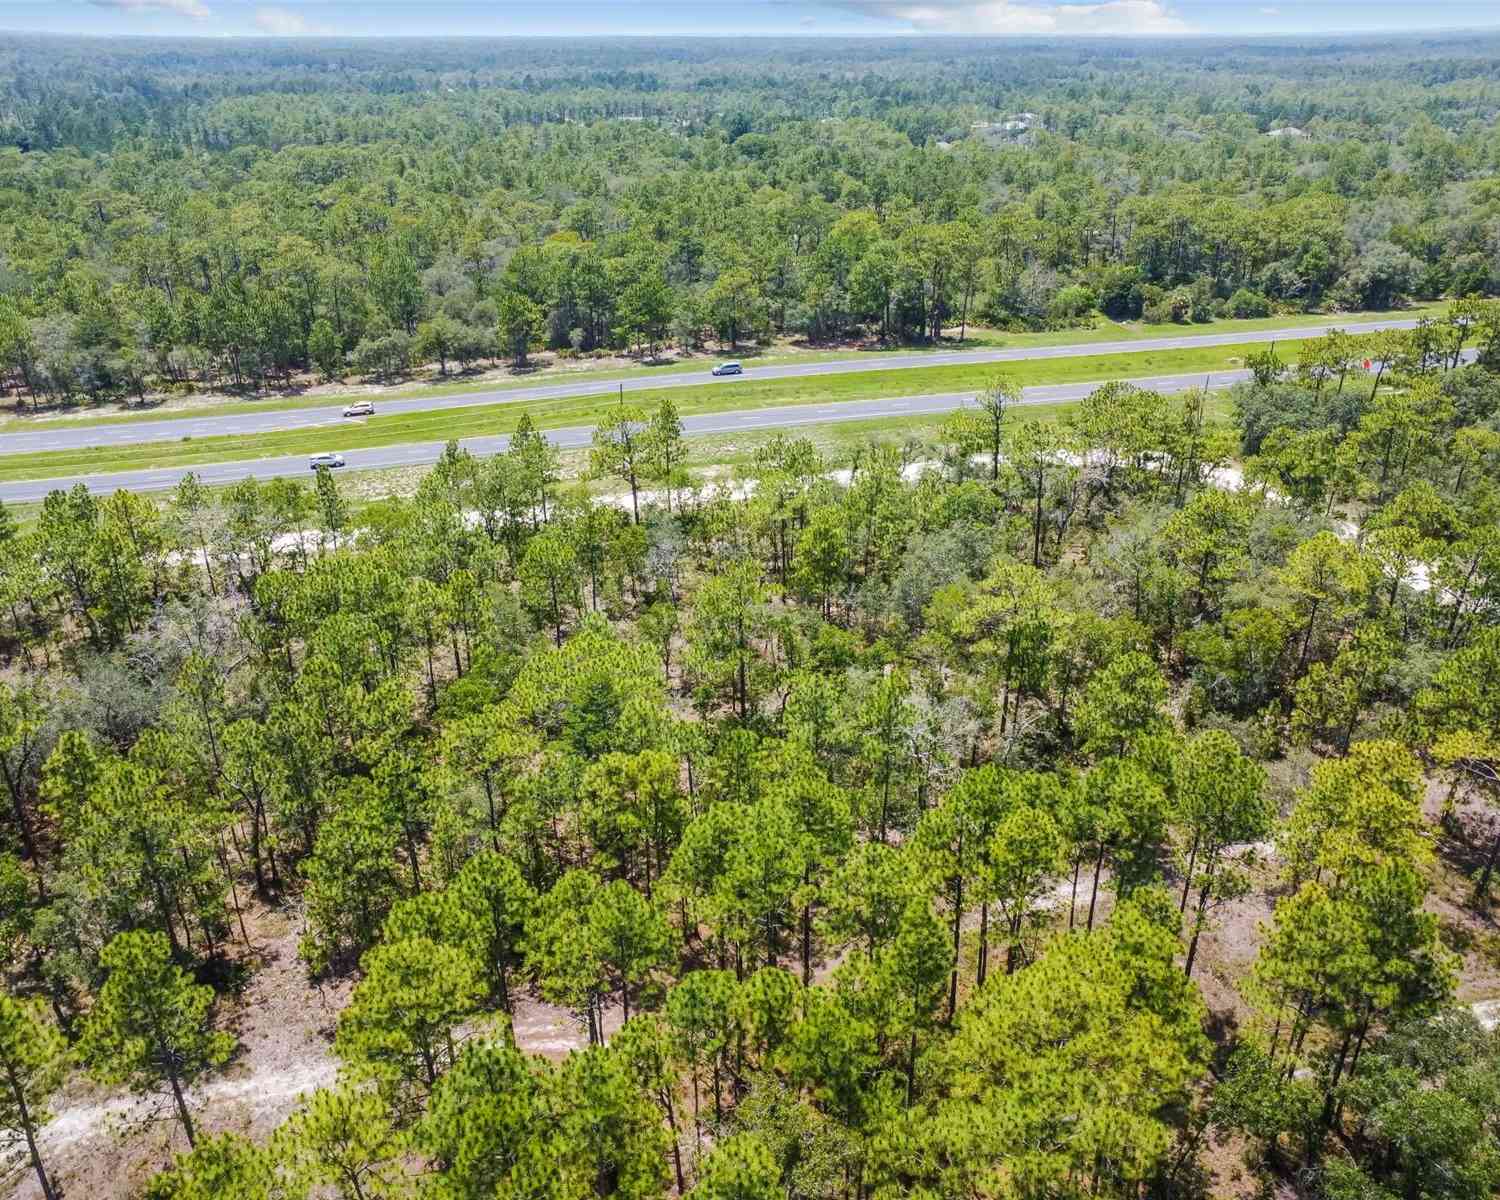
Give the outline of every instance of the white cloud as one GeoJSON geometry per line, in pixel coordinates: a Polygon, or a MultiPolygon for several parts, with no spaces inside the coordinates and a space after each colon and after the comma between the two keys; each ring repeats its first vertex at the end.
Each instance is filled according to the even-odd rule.
{"type": "Polygon", "coordinates": [[[811,27],[815,26],[817,22],[815,17],[809,15],[801,18],[799,22],[800,26],[805,27],[811,27]]]}
{"type": "Polygon", "coordinates": [[[208,18],[211,14],[211,10],[199,0],[89,0],[95,7],[110,8],[133,13],[166,12],[197,19],[208,18]]]}
{"type": "Polygon", "coordinates": [[[843,6],[873,17],[906,22],[919,32],[957,35],[1034,36],[1137,36],[1185,34],[1193,28],[1171,12],[1165,0],[1101,0],[1095,3],[1067,2],[1063,0],[840,0],[843,6]]]}
{"type": "Polygon", "coordinates": [[[332,29],[309,22],[304,16],[289,9],[277,7],[261,7],[256,10],[255,17],[256,26],[265,33],[278,37],[313,36],[332,34],[332,29]]]}
{"type": "Polygon", "coordinates": [[[1263,7],[1259,9],[1259,14],[1266,16],[1277,16],[1281,15],[1281,10],[1276,7],[1263,7]]]}

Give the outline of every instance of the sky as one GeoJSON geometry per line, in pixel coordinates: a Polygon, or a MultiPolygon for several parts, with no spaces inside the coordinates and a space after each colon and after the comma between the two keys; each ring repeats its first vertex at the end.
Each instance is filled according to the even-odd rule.
{"type": "Polygon", "coordinates": [[[1343,34],[1404,30],[1500,27],[1500,0],[1445,0],[1433,5],[1403,0],[1101,0],[565,0],[564,4],[535,0],[129,0],[0,0],[0,30],[116,35],[269,36],[811,36],[1173,36],[1343,34]]]}

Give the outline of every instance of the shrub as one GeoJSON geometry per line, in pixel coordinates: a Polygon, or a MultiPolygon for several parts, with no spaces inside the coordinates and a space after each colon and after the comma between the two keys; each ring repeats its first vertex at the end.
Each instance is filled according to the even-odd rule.
{"type": "Polygon", "coordinates": [[[1146,300],[1145,289],[1142,283],[1139,269],[1135,267],[1112,267],[1101,270],[1096,281],[1099,309],[1109,317],[1120,320],[1140,317],[1146,300]]]}
{"type": "Polygon", "coordinates": [[[1271,311],[1270,303],[1264,295],[1247,288],[1240,288],[1230,296],[1225,306],[1225,314],[1234,318],[1257,318],[1269,316],[1271,311]]]}
{"type": "Polygon", "coordinates": [[[1097,296],[1091,288],[1077,283],[1063,288],[1053,297],[1048,309],[1048,316],[1055,320],[1073,320],[1084,316],[1094,311],[1097,305],[1097,296]]]}

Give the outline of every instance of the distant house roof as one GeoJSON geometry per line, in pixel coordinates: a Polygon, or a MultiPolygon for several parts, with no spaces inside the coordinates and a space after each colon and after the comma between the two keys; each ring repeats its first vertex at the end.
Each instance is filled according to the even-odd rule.
{"type": "Polygon", "coordinates": [[[1022,113],[997,121],[973,122],[970,127],[972,132],[984,138],[992,140],[1004,140],[1009,139],[1022,140],[1030,134],[1038,119],[1034,113],[1022,113]]]}
{"type": "Polygon", "coordinates": [[[1310,136],[1303,130],[1294,126],[1287,126],[1270,129],[1265,136],[1277,138],[1306,138],[1310,136]]]}

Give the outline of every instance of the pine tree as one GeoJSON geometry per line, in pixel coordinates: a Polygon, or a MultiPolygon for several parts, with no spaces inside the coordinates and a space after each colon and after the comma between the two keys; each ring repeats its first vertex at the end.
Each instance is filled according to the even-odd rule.
{"type": "Polygon", "coordinates": [[[543,998],[584,1014],[591,1045],[602,1041],[599,1005],[608,983],[601,945],[587,918],[603,884],[588,871],[572,870],[563,875],[546,895],[542,896],[524,934],[526,968],[538,982],[543,998]]]}
{"type": "Polygon", "coordinates": [[[494,851],[482,850],[466,861],[447,889],[451,922],[456,925],[455,940],[483,968],[491,996],[508,1014],[511,1010],[510,973],[518,963],[524,930],[537,905],[537,896],[512,860],[494,851]]]}
{"type": "Polygon", "coordinates": [[[1061,936],[1035,963],[1010,975],[994,977],[958,1015],[954,1036],[932,1052],[928,1099],[916,1109],[908,1138],[876,1148],[867,1183],[877,1189],[900,1176],[911,1186],[936,1187],[940,1178],[964,1177],[979,1194],[1021,1185],[1032,1195],[1084,1188],[1091,1195],[1130,1196],[1164,1164],[1174,1140],[1176,1112],[1198,1079],[1209,1047],[1200,1027],[1205,1013],[1195,991],[1173,964],[1178,942],[1172,932],[1128,901],[1121,904],[1101,934],[1061,936]]]}
{"type": "Polygon", "coordinates": [[[667,964],[673,941],[672,933],[658,911],[624,880],[614,880],[598,890],[583,917],[605,973],[620,994],[623,1021],[630,1020],[630,998],[632,990],[646,984],[655,970],[667,964]]]}
{"type": "Polygon", "coordinates": [[[76,739],[65,742],[66,756],[55,761],[48,780],[49,803],[65,822],[64,872],[81,883],[114,929],[128,928],[144,920],[161,931],[174,954],[189,951],[200,933],[208,952],[224,927],[226,883],[217,858],[218,838],[227,819],[219,804],[200,799],[186,777],[191,769],[182,740],[159,728],[142,734],[127,759],[96,754],[76,739]],[[87,786],[86,796],[78,797],[72,789],[87,786]]]}
{"type": "Polygon", "coordinates": [[[639,1013],[625,1024],[610,1043],[611,1049],[637,1084],[659,1104],[670,1134],[676,1186],[679,1194],[685,1193],[686,1185],[678,1117],[678,1096],[681,1080],[673,1055],[672,1032],[663,1013],[639,1013]]]}
{"type": "Polygon", "coordinates": [[[1016,383],[1002,375],[996,375],[976,394],[974,407],[960,410],[949,422],[949,435],[965,455],[983,455],[988,461],[989,477],[998,487],[1001,460],[1006,438],[1005,418],[1007,413],[1021,399],[1021,390],[1016,383]]]}
{"type": "Polygon", "coordinates": [[[556,1138],[552,1145],[566,1148],[560,1160],[566,1194],[611,1190],[623,1200],[656,1200],[664,1191],[667,1134],[654,1103],[644,1094],[639,1081],[627,1073],[628,1060],[612,1050],[599,1045],[569,1057],[547,1081],[556,1138]]]}
{"type": "Polygon", "coordinates": [[[783,932],[791,925],[798,891],[806,872],[805,846],[792,813],[776,800],[763,800],[740,810],[737,825],[712,890],[710,919],[721,935],[735,947],[737,965],[742,969],[752,961],[755,942],[761,943],[765,965],[775,966],[780,956],[783,932]]]}
{"type": "Polygon", "coordinates": [[[762,1067],[769,1067],[779,1048],[785,1041],[805,998],[805,988],[791,972],[775,966],[763,966],[739,984],[738,1019],[743,1031],[744,1052],[751,1062],[762,1067]]]}
{"type": "Polygon", "coordinates": [[[555,646],[561,647],[563,627],[568,615],[580,609],[580,579],[576,551],[565,531],[556,526],[550,525],[530,539],[518,569],[522,599],[542,623],[553,628],[555,646]]]}
{"type": "Polygon", "coordinates": [[[221,518],[211,503],[210,496],[195,472],[189,472],[182,479],[173,494],[170,513],[178,544],[188,551],[196,550],[201,558],[210,594],[216,593],[217,589],[209,546],[221,518]]]}
{"type": "Polygon", "coordinates": [[[273,1155],[234,1133],[202,1138],[190,1153],[179,1156],[170,1168],[158,1174],[150,1181],[145,1193],[146,1200],[272,1200],[280,1195],[273,1155]]]}
{"type": "Polygon", "coordinates": [[[507,289],[500,297],[498,304],[498,330],[501,343],[508,351],[517,370],[528,366],[527,356],[532,342],[540,332],[544,315],[541,309],[530,297],[515,289],[507,289]]]}
{"type": "Polygon", "coordinates": [[[135,1092],[148,1093],[167,1083],[189,1145],[195,1145],[195,1130],[184,1092],[195,1080],[227,1060],[236,1042],[231,1034],[212,1031],[207,1020],[214,999],[212,987],[194,984],[188,974],[173,964],[168,941],[160,932],[134,931],[118,934],[103,950],[99,961],[107,976],[85,1021],[78,1053],[103,1082],[129,1085],[135,1092]]]}
{"type": "Polygon", "coordinates": [[[854,723],[858,732],[859,746],[855,767],[864,786],[863,823],[868,834],[884,843],[892,832],[907,832],[920,815],[910,733],[914,716],[908,679],[903,671],[893,670],[879,679],[855,712],[854,723]]]}
{"type": "Polygon", "coordinates": [[[877,985],[891,997],[894,1019],[893,1034],[908,1038],[908,1050],[906,1062],[906,1102],[909,1108],[915,1096],[918,1037],[932,1026],[954,964],[954,955],[941,924],[927,900],[918,898],[907,903],[896,937],[875,962],[877,985]]]}
{"type": "Polygon", "coordinates": [[[682,835],[686,819],[685,805],[678,779],[680,766],[674,757],[660,750],[646,750],[634,755],[608,753],[587,768],[583,777],[582,817],[587,824],[592,845],[600,854],[600,866],[620,870],[628,878],[639,879],[648,898],[682,835]]]}
{"type": "Polygon", "coordinates": [[[558,449],[535,427],[530,412],[522,414],[510,441],[506,456],[517,464],[517,478],[520,489],[531,512],[533,528],[548,519],[551,490],[559,478],[558,449]]]}
{"type": "Polygon", "coordinates": [[[1429,885],[1422,871],[1432,855],[1421,814],[1421,773],[1412,755],[1392,742],[1356,743],[1347,759],[1321,763],[1288,820],[1282,850],[1296,890],[1279,901],[1253,973],[1253,991],[1272,1026],[1271,1051],[1296,1066],[1313,1050],[1324,1097],[1321,1125],[1327,1131],[1336,1119],[1340,1083],[1356,1070],[1366,1041],[1383,1023],[1425,1017],[1447,1002],[1453,987],[1452,960],[1437,938],[1437,918],[1423,907],[1429,885]],[[1321,1027],[1327,1043],[1308,1037],[1321,1027]]]}
{"type": "MultiPolygon", "coordinates": [[[[963,919],[972,901],[971,885],[978,881],[987,847],[985,834],[987,829],[981,788],[954,788],[942,804],[927,811],[919,822],[912,843],[920,875],[947,904],[952,946],[947,1014],[951,1022],[958,1004],[958,962],[963,919]]],[[[904,914],[908,905],[902,904],[898,910],[904,914]]]]}
{"type": "Polygon", "coordinates": [[[1167,696],[1166,683],[1155,663],[1143,653],[1133,652],[1116,657],[1088,680],[1075,720],[1079,742],[1087,753],[1123,755],[1140,738],[1160,732],[1166,728],[1164,709],[1167,696]]]}
{"type": "Polygon", "coordinates": [[[737,832],[740,806],[727,801],[714,802],[688,823],[661,882],[659,897],[678,906],[680,921],[685,937],[693,936],[700,920],[712,913],[711,900],[737,832]]]}
{"type": "MultiPolygon", "coordinates": [[[[1500,805],[1500,629],[1492,628],[1479,632],[1470,644],[1449,655],[1429,685],[1414,697],[1413,708],[1419,736],[1433,746],[1433,755],[1456,772],[1450,801],[1462,778],[1479,785],[1492,805],[1500,805]]],[[[1476,881],[1476,893],[1482,901],[1488,899],[1491,879],[1500,857],[1500,828],[1496,829],[1476,881]]]]}
{"type": "Polygon", "coordinates": [[[44,752],[44,710],[41,698],[33,688],[0,681],[0,776],[5,783],[13,817],[24,856],[34,864],[40,881],[41,871],[31,809],[36,774],[42,766],[40,757],[44,752]]]}
{"type": "Polygon", "coordinates": [[[276,753],[272,733],[264,723],[245,718],[224,729],[224,759],[223,782],[227,794],[239,807],[242,824],[248,827],[249,850],[257,894],[265,897],[273,886],[280,888],[280,880],[275,851],[274,818],[284,811],[286,798],[291,786],[285,761],[276,753]]]}
{"type": "Polygon", "coordinates": [[[493,1200],[519,1162],[524,1161],[541,1115],[540,1069],[512,1045],[502,1042],[473,1041],[466,1044],[449,1070],[438,1081],[427,1106],[412,1134],[416,1145],[441,1166],[441,1194],[454,1200],[493,1200]]]}
{"type": "Polygon", "coordinates": [[[329,1189],[338,1200],[395,1200],[408,1194],[409,1183],[404,1164],[408,1143],[395,1124],[390,1106],[376,1091],[347,1085],[315,1091],[276,1133],[272,1152],[284,1165],[295,1195],[308,1195],[312,1189],[329,1189]]]}
{"type": "Polygon", "coordinates": [[[325,546],[330,542],[337,551],[341,535],[349,524],[348,508],[340,493],[329,466],[319,466],[316,471],[315,491],[325,546]]]}
{"type": "Polygon", "coordinates": [[[683,435],[683,426],[676,407],[669,397],[664,397],[650,419],[646,432],[646,462],[652,479],[661,481],[666,490],[667,512],[671,515],[674,490],[682,484],[685,475],[684,466],[687,457],[683,435]]]}
{"type": "Polygon", "coordinates": [[[798,856],[803,864],[803,876],[799,890],[802,983],[810,984],[812,975],[814,911],[823,901],[830,871],[848,854],[853,841],[853,818],[847,796],[824,778],[821,772],[802,751],[789,755],[789,769],[772,783],[769,797],[788,811],[800,841],[798,856]]]}
{"type": "Polygon", "coordinates": [[[687,974],[668,994],[665,1013],[672,1040],[674,1058],[686,1069],[691,1083],[695,1129],[701,1146],[701,1093],[706,1074],[710,1083],[716,1118],[722,1116],[723,1077],[729,1052],[737,1029],[738,990],[733,973],[721,970],[698,970],[687,974]]]}
{"type": "Polygon", "coordinates": [[[697,681],[702,701],[710,704],[726,698],[741,719],[748,716],[757,702],[763,678],[757,644],[767,629],[766,593],[761,583],[758,565],[747,560],[730,561],[698,590],[687,632],[688,647],[687,665],[689,674],[697,681]]]}
{"type": "Polygon", "coordinates": [[[792,1028],[781,1055],[789,1078],[799,1087],[807,1089],[814,1099],[839,1122],[849,1128],[861,1128],[872,1103],[871,1091],[877,1074],[876,1030],[868,1018],[852,1010],[844,997],[832,988],[807,989],[802,1017],[792,1028]]]}
{"type": "Polygon", "coordinates": [[[1048,478],[1062,470],[1071,470],[1062,453],[1070,446],[1063,433],[1054,425],[1035,420],[1027,420],[1008,430],[1006,436],[1008,466],[1018,477],[1032,510],[1031,566],[1040,568],[1043,559],[1044,521],[1048,478]]]}
{"type": "Polygon", "coordinates": [[[1099,889],[1106,863],[1113,868],[1115,885],[1122,895],[1156,875],[1160,847],[1167,837],[1169,810],[1166,794],[1155,774],[1138,759],[1105,758],[1083,776],[1081,784],[1085,804],[1092,815],[1094,862],[1086,929],[1093,930],[1099,889]]]}
{"type": "Polygon", "coordinates": [[[638,489],[642,477],[650,473],[652,448],[650,430],[645,414],[636,408],[622,404],[611,411],[594,429],[590,466],[591,474],[596,477],[614,476],[626,483],[630,489],[633,521],[639,523],[638,489]]]}
{"type": "Polygon", "coordinates": [[[311,361],[325,380],[332,381],[341,377],[345,363],[344,347],[331,322],[323,318],[314,322],[308,337],[308,354],[311,361]]]}
{"type": "Polygon", "coordinates": [[[705,1158],[699,1170],[697,1180],[689,1194],[699,1200],[775,1200],[782,1195],[781,1174],[769,1149],[760,1137],[748,1133],[739,1133],[719,1142],[705,1158]]]}
{"type": "Polygon", "coordinates": [[[1227,733],[1210,729],[1189,741],[1176,767],[1179,775],[1177,807],[1188,848],[1179,910],[1185,912],[1192,887],[1199,891],[1191,923],[1185,973],[1190,977],[1210,906],[1243,892],[1243,877],[1230,862],[1227,852],[1232,845],[1256,841],[1267,836],[1275,816],[1273,804],[1264,794],[1265,771],[1243,755],[1227,733]]]}
{"type": "Polygon", "coordinates": [[[1034,917],[1037,903],[1045,894],[1063,862],[1063,838],[1053,818],[1044,810],[1021,804],[1011,809],[1000,822],[984,851],[984,881],[986,892],[998,906],[1006,921],[1006,972],[1011,973],[1024,962],[1023,930],[1028,920],[1034,917]]]}
{"type": "Polygon", "coordinates": [[[419,937],[410,937],[378,945],[363,957],[364,973],[338,1023],[335,1051],[359,1076],[368,1076],[399,1093],[428,1094],[458,1055],[458,1029],[478,1011],[485,990],[479,966],[464,951],[419,937]]]}
{"type": "Polygon", "coordinates": [[[830,877],[824,891],[825,905],[819,921],[820,932],[836,946],[858,945],[872,957],[895,936],[908,899],[914,887],[917,863],[913,857],[883,842],[858,843],[830,877]]]}
{"type": "Polygon", "coordinates": [[[1295,688],[1295,702],[1291,722],[1293,733],[1302,741],[1325,739],[1341,753],[1347,753],[1363,713],[1385,690],[1398,654],[1397,644],[1388,633],[1375,625],[1366,625],[1357,630],[1349,643],[1340,649],[1329,663],[1313,662],[1295,688]]]}
{"type": "Polygon", "coordinates": [[[345,784],[332,813],[319,828],[312,855],[303,865],[308,930],[301,943],[300,953],[314,971],[322,971],[355,957],[373,943],[389,908],[400,892],[395,857],[399,833],[387,818],[375,789],[364,779],[345,784]]]}
{"type": "Polygon", "coordinates": [[[0,1129],[8,1141],[18,1136],[25,1141],[28,1157],[45,1200],[57,1200],[60,1194],[46,1172],[38,1146],[37,1132],[51,1118],[47,1105],[63,1081],[68,1054],[66,1042],[53,1023],[43,1015],[40,1004],[27,1004],[0,992],[0,1129]]]}

